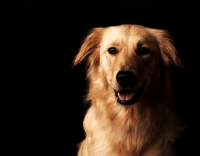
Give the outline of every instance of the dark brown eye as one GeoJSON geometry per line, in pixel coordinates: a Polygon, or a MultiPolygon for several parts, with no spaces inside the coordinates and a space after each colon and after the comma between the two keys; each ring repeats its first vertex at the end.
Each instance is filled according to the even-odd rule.
{"type": "Polygon", "coordinates": [[[138,55],[144,55],[149,54],[150,51],[147,49],[143,47],[139,47],[136,52],[138,55]]]}
{"type": "Polygon", "coordinates": [[[116,54],[117,52],[117,51],[116,47],[112,47],[108,48],[109,55],[110,54],[116,54]]]}

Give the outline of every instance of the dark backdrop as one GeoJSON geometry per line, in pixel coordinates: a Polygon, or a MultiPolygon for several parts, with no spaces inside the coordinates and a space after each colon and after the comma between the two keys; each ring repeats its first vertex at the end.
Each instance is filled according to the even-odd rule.
{"type": "Polygon", "coordinates": [[[174,75],[173,80],[175,88],[175,93],[179,112],[189,124],[187,129],[177,143],[177,148],[179,156],[191,156],[198,151],[199,130],[198,126],[199,122],[198,116],[199,94],[199,82],[198,78],[199,66],[199,20],[199,5],[191,1],[153,0],[78,0],[74,1],[58,0],[17,0],[13,1],[5,0],[0,2],[1,48],[2,56],[2,66],[5,73],[1,76],[6,80],[2,82],[6,85],[5,90],[6,100],[5,104],[8,108],[3,118],[7,119],[5,128],[6,132],[6,139],[5,144],[8,148],[7,153],[13,152],[20,155],[38,155],[75,156],[77,144],[83,139],[84,135],[82,124],[83,117],[86,109],[82,103],[82,98],[85,93],[85,80],[84,69],[80,67],[72,69],[71,64],[74,57],[77,53],[82,41],[88,30],[94,27],[115,25],[128,23],[141,24],[151,27],[169,30],[174,37],[177,49],[184,64],[188,71],[188,73],[177,70],[172,71],[174,75]]]}

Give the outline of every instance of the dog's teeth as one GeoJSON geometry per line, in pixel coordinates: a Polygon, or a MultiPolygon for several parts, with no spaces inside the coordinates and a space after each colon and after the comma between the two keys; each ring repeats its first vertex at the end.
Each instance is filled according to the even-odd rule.
{"type": "Polygon", "coordinates": [[[125,99],[125,95],[120,93],[118,93],[118,95],[119,99],[124,101],[125,99]]]}
{"type": "Polygon", "coordinates": [[[132,99],[134,95],[134,93],[118,93],[118,95],[119,99],[123,101],[127,101],[132,99]]]}

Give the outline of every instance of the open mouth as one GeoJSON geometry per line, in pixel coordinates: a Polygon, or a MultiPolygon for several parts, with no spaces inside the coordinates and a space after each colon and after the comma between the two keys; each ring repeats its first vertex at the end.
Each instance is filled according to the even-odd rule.
{"type": "Polygon", "coordinates": [[[115,95],[118,99],[117,98],[117,102],[123,105],[129,105],[133,104],[138,101],[142,93],[142,92],[144,89],[146,83],[144,83],[140,89],[136,91],[128,90],[128,89],[117,91],[114,90],[115,94],[115,95]]]}

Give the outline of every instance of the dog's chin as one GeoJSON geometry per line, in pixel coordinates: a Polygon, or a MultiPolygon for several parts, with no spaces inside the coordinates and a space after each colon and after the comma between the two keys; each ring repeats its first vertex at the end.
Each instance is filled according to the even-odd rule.
{"type": "Polygon", "coordinates": [[[145,87],[145,84],[147,83],[144,83],[139,90],[135,91],[128,89],[123,89],[118,91],[114,90],[115,94],[116,98],[117,96],[117,101],[119,104],[126,105],[131,105],[137,102],[141,96],[142,93],[145,87]]]}

